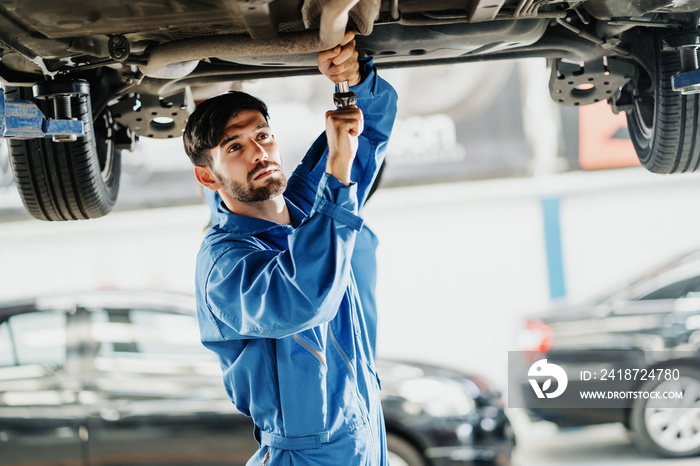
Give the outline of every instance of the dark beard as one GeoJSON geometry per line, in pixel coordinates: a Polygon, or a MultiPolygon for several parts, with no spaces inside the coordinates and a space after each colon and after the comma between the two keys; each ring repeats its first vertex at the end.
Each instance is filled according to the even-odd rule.
{"type": "Polygon", "coordinates": [[[247,177],[246,183],[237,182],[217,175],[218,180],[226,192],[235,200],[248,203],[264,202],[281,194],[285,191],[287,185],[287,181],[280,165],[274,162],[259,162],[249,173],[247,177]],[[278,168],[280,177],[269,179],[266,184],[257,188],[252,186],[253,176],[260,170],[268,167],[269,165],[278,168]]]}

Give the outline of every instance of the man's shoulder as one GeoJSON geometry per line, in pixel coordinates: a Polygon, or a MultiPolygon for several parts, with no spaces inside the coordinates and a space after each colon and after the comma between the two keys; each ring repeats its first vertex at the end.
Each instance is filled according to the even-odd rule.
{"type": "Polygon", "coordinates": [[[198,256],[200,261],[204,260],[214,262],[222,255],[227,252],[233,250],[258,250],[263,249],[258,239],[253,236],[234,234],[225,231],[215,225],[210,228],[201,244],[198,256]]]}

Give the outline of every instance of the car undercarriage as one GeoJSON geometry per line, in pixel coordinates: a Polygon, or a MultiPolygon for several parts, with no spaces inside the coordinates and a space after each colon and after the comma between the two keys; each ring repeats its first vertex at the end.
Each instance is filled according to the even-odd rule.
{"type": "Polygon", "coordinates": [[[195,102],[232,88],[238,80],[316,74],[316,53],[337,45],[347,29],[356,30],[359,53],[373,56],[379,69],[539,57],[546,58],[551,69],[550,92],[555,102],[576,107],[606,100],[615,113],[626,113],[630,135],[642,165],[656,174],[696,171],[700,163],[698,112],[700,85],[698,0],[595,0],[573,1],[549,0],[236,0],[214,1],[156,0],[126,1],[0,0],[0,80],[4,89],[0,130],[7,139],[16,184],[26,208],[34,217],[45,220],[91,219],[109,213],[116,200],[119,184],[121,150],[133,150],[139,137],[172,138],[180,136],[195,102]]]}

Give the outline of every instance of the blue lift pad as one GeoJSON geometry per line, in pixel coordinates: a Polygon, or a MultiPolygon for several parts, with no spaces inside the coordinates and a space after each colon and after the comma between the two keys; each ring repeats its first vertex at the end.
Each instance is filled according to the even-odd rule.
{"type": "Polygon", "coordinates": [[[32,101],[10,101],[5,99],[4,90],[0,89],[0,137],[11,139],[29,139],[62,136],[79,136],[85,134],[83,122],[78,120],[60,119],[47,119],[41,111],[32,101]]]}

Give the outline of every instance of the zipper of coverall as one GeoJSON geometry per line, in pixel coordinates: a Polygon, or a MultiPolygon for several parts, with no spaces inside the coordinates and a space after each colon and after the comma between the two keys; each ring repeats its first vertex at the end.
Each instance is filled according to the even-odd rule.
{"type": "MultiPolygon", "coordinates": [[[[366,418],[367,422],[367,427],[370,432],[370,442],[371,440],[373,450],[376,455],[377,448],[374,437],[374,432],[372,426],[372,421],[368,412],[358,392],[359,388],[357,385],[357,379],[353,368],[348,358],[340,347],[336,339],[332,330],[331,325],[329,325],[328,328],[331,339],[336,349],[345,361],[352,379],[356,387],[355,394],[362,413],[366,418]]],[[[349,300],[352,311],[351,315],[352,321],[352,330],[354,335],[355,329],[354,314],[355,308],[350,299],[349,300]]]]}

